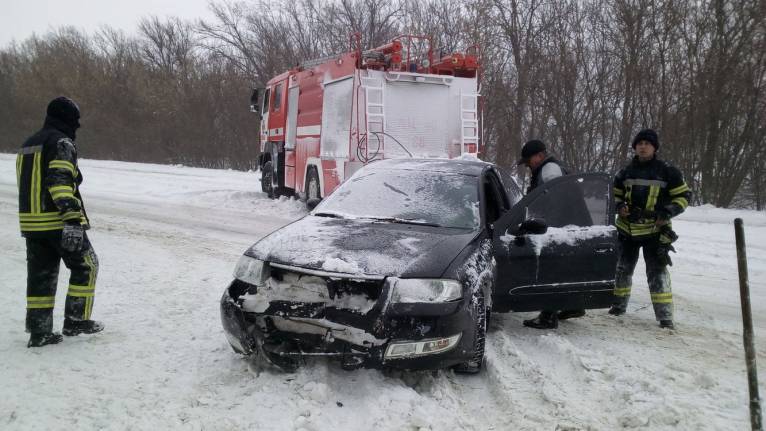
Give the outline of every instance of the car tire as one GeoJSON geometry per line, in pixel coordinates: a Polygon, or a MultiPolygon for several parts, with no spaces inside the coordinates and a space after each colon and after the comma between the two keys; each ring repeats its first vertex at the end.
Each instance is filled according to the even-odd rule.
{"type": "Polygon", "coordinates": [[[316,168],[312,167],[307,170],[306,183],[305,191],[306,201],[310,199],[317,198],[321,199],[321,194],[319,178],[316,168]]]}
{"type": "Polygon", "coordinates": [[[456,373],[469,374],[475,374],[480,372],[484,361],[485,347],[487,328],[487,319],[489,315],[484,296],[484,292],[480,289],[475,294],[472,306],[472,314],[474,317],[474,340],[473,357],[469,360],[463,363],[456,365],[453,369],[456,373]]]}
{"type": "Polygon", "coordinates": [[[277,197],[274,185],[273,165],[272,161],[269,161],[264,164],[262,169],[261,184],[261,188],[264,193],[266,193],[269,198],[273,198],[277,197]]]}

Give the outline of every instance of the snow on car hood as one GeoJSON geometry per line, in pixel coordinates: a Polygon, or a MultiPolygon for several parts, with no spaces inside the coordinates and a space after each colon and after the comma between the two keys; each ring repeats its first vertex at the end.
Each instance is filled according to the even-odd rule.
{"type": "Polygon", "coordinates": [[[252,246],[246,254],[262,260],[323,271],[356,274],[416,277],[439,277],[464,247],[476,236],[477,232],[463,229],[427,227],[415,225],[331,218],[309,215],[274,232],[252,246]]]}

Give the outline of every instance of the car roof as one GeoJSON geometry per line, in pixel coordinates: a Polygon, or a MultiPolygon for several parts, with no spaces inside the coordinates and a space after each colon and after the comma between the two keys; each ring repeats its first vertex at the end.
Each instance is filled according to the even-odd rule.
{"type": "Polygon", "coordinates": [[[480,176],[484,169],[493,165],[490,163],[475,159],[411,159],[387,159],[375,162],[366,166],[366,170],[383,170],[387,169],[406,170],[413,170],[457,174],[473,176],[480,176]]]}

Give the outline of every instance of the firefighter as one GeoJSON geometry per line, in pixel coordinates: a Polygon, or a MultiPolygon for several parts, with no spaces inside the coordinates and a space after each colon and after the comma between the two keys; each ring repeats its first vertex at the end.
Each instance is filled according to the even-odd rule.
{"type": "Polygon", "coordinates": [[[651,129],[644,129],[636,135],[632,143],[635,154],[633,160],[616,175],[614,182],[614,193],[618,215],[616,221],[621,247],[621,253],[616,270],[615,303],[608,312],[613,315],[621,315],[626,312],[632,285],[632,277],[638,258],[639,250],[643,249],[647,278],[656,319],[662,328],[674,329],[671,283],[667,266],[672,264],[669,253],[674,250],[672,244],[677,238],[670,220],[685,210],[691,198],[691,193],[680,171],[670,164],[657,158],[657,154],[660,144],[657,133],[651,129]]]}
{"type": "Polygon", "coordinates": [[[37,347],[62,342],[62,334],[52,332],[52,319],[60,261],[64,262],[71,273],[65,302],[63,334],[69,336],[94,333],[103,330],[103,324],[91,319],[98,265],[98,260],[85,231],[90,227],[78,187],[83,178],[77,163],[77,151],[74,141],[79,124],[80,112],[76,103],[69,98],[60,97],[49,102],[43,128],[26,140],[18,153],[16,167],[19,192],[19,214],[21,234],[25,237],[27,254],[27,299],[26,330],[31,334],[27,347],[37,347]]]}
{"type": "MultiPolygon", "coordinates": [[[[548,155],[545,144],[539,140],[530,140],[523,145],[521,157],[516,165],[525,165],[531,170],[531,177],[530,184],[527,190],[527,194],[531,193],[535,188],[555,178],[568,174],[567,169],[557,160],[553,157],[548,155]]],[[[585,315],[585,309],[580,309],[576,310],[545,310],[541,311],[536,318],[523,321],[524,326],[540,329],[554,329],[558,327],[558,321],[573,318],[581,317],[585,315]]]]}

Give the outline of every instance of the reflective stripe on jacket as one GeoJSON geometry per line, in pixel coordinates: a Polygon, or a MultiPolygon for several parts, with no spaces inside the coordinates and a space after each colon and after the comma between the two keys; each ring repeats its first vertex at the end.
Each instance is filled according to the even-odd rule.
{"type": "Polygon", "coordinates": [[[691,198],[691,192],[682,175],[678,169],[666,162],[655,158],[646,162],[641,162],[635,156],[633,161],[616,175],[613,189],[617,210],[623,207],[628,207],[631,215],[627,218],[617,217],[615,224],[619,231],[631,237],[643,237],[660,232],[655,224],[658,217],[669,219],[683,212],[687,207],[691,198]]]}
{"type": "Polygon", "coordinates": [[[27,140],[17,154],[16,165],[17,182],[19,191],[19,219],[22,235],[29,237],[50,236],[62,230],[65,222],[82,224],[87,228],[89,224],[78,188],[83,178],[77,166],[76,149],[71,139],[47,121],[45,127],[27,140]]]}

